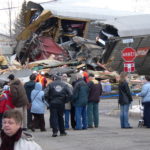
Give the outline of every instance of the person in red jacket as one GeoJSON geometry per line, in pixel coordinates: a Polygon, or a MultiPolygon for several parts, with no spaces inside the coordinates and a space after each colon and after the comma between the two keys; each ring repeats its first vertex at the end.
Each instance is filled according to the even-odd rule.
{"type": "Polygon", "coordinates": [[[15,108],[14,107],[14,105],[12,103],[12,96],[10,92],[9,87],[10,86],[6,85],[3,87],[3,91],[0,96],[0,130],[2,127],[2,121],[3,113],[8,110],[11,109],[15,108]]]}

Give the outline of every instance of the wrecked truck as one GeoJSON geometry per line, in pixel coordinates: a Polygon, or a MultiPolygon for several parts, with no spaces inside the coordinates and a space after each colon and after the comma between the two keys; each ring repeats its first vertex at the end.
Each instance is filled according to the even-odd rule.
{"type": "MultiPolygon", "coordinates": [[[[99,68],[98,62],[104,65],[108,70],[122,72],[124,67],[123,60],[121,57],[121,52],[124,48],[128,47],[132,47],[136,50],[137,54],[135,61],[135,65],[136,73],[141,74],[149,74],[150,65],[149,64],[149,58],[150,40],[149,36],[150,30],[150,15],[137,15],[122,17],[115,17],[107,19],[102,19],[92,24],[90,19],[76,18],[66,17],[59,15],[55,14],[49,10],[43,9],[45,8],[40,5],[32,2],[28,2],[28,10],[25,18],[26,24],[26,28],[18,35],[17,39],[19,44],[16,48],[17,59],[23,64],[27,61],[33,61],[38,60],[45,59],[53,55],[56,60],[67,61],[75,59],[81,60],[81,63],[85,63],[91,68],[95,70],[99,68]],[[93,30],[99,30],[98,40],[91,41],[86,39],[89,25],[93,27],[92,31],[93,30]],[[51,48],[50,40],[56,47],[51,48]],[[46,39],[43,43],[42,38],[46,39]],[[79,38],[82,37],[83,39],[79,38]]],[[[98,32],[94,32],[95,38],[98,32]]],[[[102,66],[99,70],[104,69],[102,66]]]]}
{"type": "MultiPolygon", "coordinates": [[[[18,42],[18,46],[16,48],[17,58],[22,64],[26,62],[28,60],[29,62],[34,60],[38,60],[42,58],[39,57],[40,53],[44,54],[43,49],[35,48],[36,47],[32,45],[30,49],[30,44],[33,40],[35,36],[33,35],[37,35],[38,37],[42,37],[42,36],[51,38],[52,41],[58,43],[58,44],[62,44],[69,41],[72,41],[72,38],[75,36],[86,38],[92,40],[94,40],[94,45],[96,45],[95,42],[95,37],[98,32],[100,28],[97,26],[92,26],[91,21],[98,19],[103,21],[107,19],[114,18],[114,16],[126,15],[128,14],[123,14],[123,12],[113,11],[108,9],[104,9],[94,8],[94,12],[92,7],[90,8],[86,6],[82,6],[80,7],[75,4],[76,2],[72,0],[68,1],[57,1],[47,2],[39,4],[29,1],[27,4],[27,11],[25,16],[25,20],[26,28],[19,34],[17,38],[18,42]],[[28,51],[28,53],[25,52],[28,51]],[[26,50],[29,49],[31,50],[26,50]]],[[[49,50],[49,53],[43,58],[47,58],[52,54],[49,50]]],[[[43,43],[39,43],[42,45],[46,45],[48,44],[43,43]]],[[[79,51],[79,46],[77,46],[76,50],[79,51]]],[[[63,59],[67,58],[68,59],[66,55],[63,59]]],[[[76,43],[75,43],[70,45],[76,45],[76,43]]],[[[99,56],[99,53],[97,53],[97,56],[99,56]]],[[[99,48],[101,52],[101,48],[99,47],[99,48]]]]}
{"type": "Polygon", "coordinates": [[[107,62],[107,67],[111,70],[115,70],[119,72],[123,71],[124,69],[124,61],[122,57],[122,50],[126,48],[126,47],[130,47],[136,50],[136,57],[134,61],[135,63],[135,72],[141,75],[145,75],[150,74],[150,15],[133,15],[135,16],[117,17],[111,20],[103,21],[96,21],[95,24],[101,27],[101,30],[99,31],[99,35],[96,39],[97,43],[99,46],[104,48],[103,54],[101,58],[102,63],[106,64],[107,62]]]}
{"type": "MultiPolygon", "coordinates": [[[[95,69],[100,68],[95,64],[99,59],[101,55],[101,48],[94,41],[85,39],[87,37],[88,27],[91,20],[80,18],[73,18],[61,16],[54,15],[51,11],[45,10],[38,4],[32,2],[28,2],[27,6],[28,10],[25,16],[25,20],[26,28],[17,36],[18,43],[16,47],[17,60],[23,64],[27,62],[31,62],[44,59],[49,59],[47,58],[52,57],[56,60],[63,61],[72,61],[77,60],[82,63],[85,63],[95,69]]],[[[95,34],[94,37],[95,39],[95,34]]]]}
{"type": "Polygon", "coordinates": [[[18,35],[17,39],[18,43],[15,50],[16,50],[17,60],[21,62],[21,64],[25,64],[26,62],[30,62],[38,60],[46,59],[53,55],[56,60],[64,61],[68,61],[70,58],[67,51],[62,48],[61,45],[58,45],[72,40],[72,37],[77,36],[85,37],[87,28],[89,21],[90,20],[84,19],[76,19],[58,16],[55,16],[51,11],[45,10],[38,4],[32,2],[28,2],[27,7],[28,10],[25,16],[25,20],[26,28],[18,35]]]}

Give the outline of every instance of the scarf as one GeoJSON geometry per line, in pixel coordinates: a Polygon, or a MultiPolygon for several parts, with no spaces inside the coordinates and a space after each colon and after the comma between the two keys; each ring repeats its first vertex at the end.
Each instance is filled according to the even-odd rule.
{"type": "Polygon", "coordinates": [[[21,128],[12,136],[11,137],[5,134],[3,130],[1,132],[1,136],[2,142],[0,148],[0,150],[14,150],[14,146],[15,142],[19,140],[21,136],[22,132],[22,129],[21,128]]]}

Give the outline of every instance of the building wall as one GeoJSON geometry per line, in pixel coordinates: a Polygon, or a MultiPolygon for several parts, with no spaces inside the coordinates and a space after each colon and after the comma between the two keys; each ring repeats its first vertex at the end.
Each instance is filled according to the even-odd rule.
{"type": "Polygon", "coordinates": [[[12,39],[11,39],[8,37],[4,35],[0,35],[0,55],[1,53],[6,56],[11,56],[13,54],[13,50],[16,44],[16,41],[12,39]]]}

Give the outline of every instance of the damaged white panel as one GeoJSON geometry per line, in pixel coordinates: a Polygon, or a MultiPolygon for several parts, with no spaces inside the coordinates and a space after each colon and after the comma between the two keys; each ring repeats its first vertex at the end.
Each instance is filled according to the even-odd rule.
{"type": "Polygon", "coordinates": [[[137,15],[133,16],[119,17],[112,20],[108,20],[103,22],[100,21],[99,23],[101,24],[102,23],[111,25],[115,27],[118,31],[119,36],[122,37],[131,37],[136,36],[149,35],[150,33],[150,15],[146,14],[148,15],[137,15]]]}
{"type": "Polygon", "coordinates": [[[46,10],[49,10],[54,14],[52,15],[64,17],[77,18],[84,19],[97,20],[95,19],[104,20],[113,18],[117,16],[126,16],[136,14],[134,13],[133,13],[125,11],[119,11],[111,9],[105,8],[101,8],[101,7],[97,5],[97,7],[88,6],[84,5],[89,1],[85,1],[85,4],[83,5],[77,5],[77,2],[80,2],[80,0],[76,1],[72,0],[65,0],[61,1],[56,1],[48,3],[44,3],[40,5],[46,10]]]}

